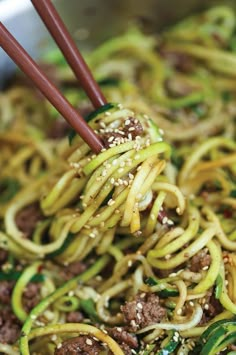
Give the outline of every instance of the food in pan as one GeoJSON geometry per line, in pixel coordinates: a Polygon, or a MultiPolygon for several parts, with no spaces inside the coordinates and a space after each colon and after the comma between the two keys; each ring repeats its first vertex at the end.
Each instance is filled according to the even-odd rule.
{"type": "Polygon", "coordinates": [[[58,82],[68,99],[79,109],[94,130],[102,137],[105,147],[98,156],[76,135],[28,82],[20,77],[0,95],[0,146],[1,150],[0,159],[0,352],[10,354],[127,354],[218,354],[235,350],[236,326],[236,254],[236,145],[235,141],[236,93],[235,81],[236,73],[236,18],[233,10],[227,7],[216,7],[182,21],[158,36],[144,34],[136,28],[106,42],[88,55],[88,62],[109,101],[107,105],[94,111],[60,55],[54,51],[48,56],[47,72],[58,82]]]}

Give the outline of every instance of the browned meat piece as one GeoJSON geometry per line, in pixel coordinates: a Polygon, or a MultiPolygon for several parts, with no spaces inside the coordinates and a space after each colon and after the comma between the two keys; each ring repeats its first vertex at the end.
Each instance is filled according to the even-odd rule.
{"type": "Polygon", "coordinates": [[[78,311],[74,311],[67,313],[66,317],[66,321],[70,323],[80,323],[83,319],[84,317],[82,313],[78,311]]]}
{"type": "Polygon", "coordinates": [[[160,54],[167,60],[170,65],[181,72],[185,73],[189,73],[192,71],[194,62],[192,58],[186,54],[169,50],[167,50],[164,48],[162,49],[160,49],[160,54]]]}
{"type": "Polygon", "coordinates": [[[215,298],[214,290],[213,289],[209,291],[200,302],[204,310],[202,318],[200,322],[200,325],[202,325],[208,322],[223,311],[223,308],[221,304],[218,299],[215,298]]]}
{"type": "Polygon", "coordinates": [[[37,223],[38,222],[43,219],[43,215],[40,209],[40,207],[38,203],[34,203],[25,207],[20,211],[18,213],[16,217],[16,222],[17,226],[24,234],[26,238],[30,238],[31,237],[37,223]]]}
{"type": "Polygon", "coordinates": [[[179,78],[173,78],[175,77],[168,79],[165,82],[165,87],[170,97],[182,97],[191,94],[195,89],[196,91],[197,87],[189,84],[189,83],[179,78]]]}
{"type": "Polygon", "coordinates": [[[6,308],[0,310],[0,341],[1,343],[14,344],[17,340],[19,337],[21,329],[21,325],[17,318],[15,316],[11,311],[10,309],[6,308]]]}
{"type": "Polygon", "coordinates": [[[65,266],[63,266],[63,270],[60,273],[61,277],[65,280],[68,280],[75,276],[80,274],[84,271],[86,270],[86,264],[80,261],[75,261],[65,266]]]}
{"type": "Polygon", "coordinates": [[[11,300],[11,296],[14,285],[14,281],[1,281],[0,284],[0,302],[4,304],[10,304],[11,300]]]}
{"type": "Polygon", "coordinates": [[[68,133],[70,129],[70,127],[66,121],[63,119],[59,118],[55,120],[51,125],[48,132],[48,138],[55,139],[60,139],[65,137],[68,133]]]}
{"type": "Polygon", "coordinates": [[[61,347],[56,349],[54,354],[57,355],[80,355],[78,354],[87,355],[99,355],[104,349],[102,345],[91,337],[86,335],[82,335],[80,336],[68,339],[63,342],[61,347]]]}
{"type": "Polygon", "coordinates": [[[138,342],[136,336],[132,335],[126,331],[123,327],[115,327],[113,328],[108,328],[107,331],[110,336],[119,344],[123,351],[126,355],[131,355],[132,353],[132,349],[136,349],[138,346],[138,342]]]}
{"type": "Polygon", "coordinates": [[[208,267],[211,263],[211,257],[207,252],[206,250],[202,250],[192,257],[191,261],[190,270],[194,272],[198,272],[202,270],[204,267],[208,267]]]}
{"type": "Polygon", "coordinates": [[[124,127],[120,127],[115,129],[111,131],[109,129],[107,132],[105,128],[104,132],[101,135],[103,141],[106,148],[108,148],[116,144],[123,139],[126,139],[133,140],[138,136],[142,136],[143,132],[143,128],[141,124],[137,119],[133,117],[128,117],[130,118],[127,118],[124,124],[124,127]]]}
{"type": "Polygon", "coordinates": [[[40,300],[40,291],[41,285],[40,283],[36,283],[30,282],[32,283],[29,283],[23,293],[23,305],[26,311],[28,312],[38,304],[40,300]]]}
{"type": "Polygon", "coordinates": [[[124,306],[121,306],[121,310],[124,316],[124,320],[129,326],[131,331],[136,331],[141,328],[145,327],[152,324],[160,322],[166,315],[166,309],[161,306],[159,302],[159,298],[156,294],[152,293],[140,293],[136,295],[134,300],[126,303],[124,306]]]}
{"type": "Polygon", "coordinates": [[[138,120],[133,117],[129,117],[125,122],[124,131],[127,138],[130,133],[132,137],[132,139],[135,139],[135,137],[140,136],[143,134],[143,128],[141,124],[138,120]]]}
{"type": "Polygon", "coordinates": [[[0,248],[0,265],[4,264],[7,260],[8,255],[8,251],[4,249],[0,248]]]}

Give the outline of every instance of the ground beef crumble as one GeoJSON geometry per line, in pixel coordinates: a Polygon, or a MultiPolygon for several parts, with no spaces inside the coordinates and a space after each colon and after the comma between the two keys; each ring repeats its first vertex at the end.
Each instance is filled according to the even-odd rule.
{"type": "Polygon", "coordinates": [[[201,301],[201,304],[204,311],[203,314],[202,318],[200,322],[200,325],[206,324],[208,322],[216,316],[223,311],[223,307],[219,301],[219,300],[215,298],[215,294],[213,289],[210,289],[201,301]]]}
{"type": "Polygon", "coordinates": [[[72,278],[77,275],[81,274],[82,272],[86,270],[87,267],[86,264],[80,261],[75,261],[65,266],[62,267],[64,268],[60,271],[60,275],[64,280],[68,280],[72,278]]]}
{"type": "Polygon", "coordinates": [[[91,337],[86,335],[80,335],[82,336],[75,337],[68,339],[63,342],[61,347],[55,349],[55,355],[80,355],[78,354],[87,355],[99,355],[104,349],[104,347],[97,341],[91,337]]]}
{"type": "Polygon", "coordinates": [[[110,336],[119,344],[125,355],[131,355],[132,353],[132,349],[134,349],[138,348],[138,343],[137,338],[136,336],[131,334],[127,331],[126,331],[124,327],[116,327],[112,328],[107,328],[107,331],[110,336]]]}
{"type": "Polygon", "coordinates": [[[23,305],[26,311],[28,312],[38,304],[40,300],[40,291],[41,285],[40,283],[36,283],[30,282],[27,286],[23,293],[23,305]]]}
{"type": "Polygon", "coordinates": [[[0,310],[0,341],[1,343],[14,344],[17,340],[19,337],[21,329],[21,324],[12,312],[8,307],[5,308],[0,310]]]}
{"type": "Polygon", "coordinates": [[[108,148],[120,140],[120,139],[125,138],[130,140],[134,140],[137,136],[142,136],[143,132],[143,128],[139,120],[133,117],[128,117],[125,121],[124,126],[118,128],[111,131],[105,132],[101,134],[102,139],[106,148],[108,148]]]}
{"type": "Polygon", "coordinates": [[[77,311],[71,311],[73,312],[68,312],[66,316],[66,322],[73,323],[80,323],[84,318],[83,314],[81,312],[77,311]]]}
{"type": "Polygon", "coordinates": [[[149,325],[160,322],[166,315],[166,309],[161,306],[159,301],[159,297],[154,293],[140,293],[135,296],[135,299],[129,302],[126,302],[124,306],[121,306],[121,310],[124,316],[125,323],[128,323],[129,330],[134,332],[149,325]]]}
{"type": "Polygon", "coordinates": [[[205,266],[206,267],[210,266],[211,262],[211,257],[208,253],[207,255],[207,250],[204,249],[200,251],[195,255],[194,255],[190,261],[190,270],[194,272],[198,272],[202,270],[205,266]]]}
{"type": "Polygon", "coordinates": [[[11,300],[11,296],[12,292],[15,282],[13,281],[1,281],[0,284],[0,303],[6,305],[10,304],[11,300]]]}
{"type": "Polygon", "coordinates": [[[23,232],[26,238],[30,238],[32,235],[35,229],[36,223],[43,219],[43,215],[40,208],[39,203],[33,203],[25,207],[20,211],[17,213],[16,218],[16,224],[19,229],[23,232]]]}

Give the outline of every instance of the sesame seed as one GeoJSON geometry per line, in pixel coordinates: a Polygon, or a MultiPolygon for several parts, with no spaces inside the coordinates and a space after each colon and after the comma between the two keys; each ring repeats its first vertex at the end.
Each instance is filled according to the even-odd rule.
{"type": "Polygon", "coordinates": [[[133,180],[134,179],[134,175],[131,173],[128,174],[130,180],[133,180]]]}
{"type": "Polygon", "coordinates": [[[108,139],[108,142],[112,142],[113,141],[115,137],[114,136],[110,136],[108,139]]]}
{"type": "Polygon", "coordinates": [[[125,162],[123,160],[120,164],[120,167],[124,167],[125,166],[125,162]]]}
{"type": "Polygon", "coordinates": [[[106,126],[104,122],[102,121],[99,122],[100,127],[105,128],[106,128],[106,126]]]}
{"type": "Polygon", "coordinates": [[[202,269],[203,271],[208,270],[209,266],[204,266],[202,269]]]}
{"type": "Polygon", "coordinates": [[[119,178],[118,181],[119,185],[123,185],[123,180],[119,178]]]}
{"type": "Polygon", "coordinates": [[[68,296],[70,297],[74,296],[74,291],[70,290],[72,291],[69,291],[68,296]]]}
{"type": "Polygon", "coordinates": [[[168,220],[168,217],[165,216],[162,220],[162,224],[167,224],[168,220]]]}
{"type": "Polygon", "coordinates": [[[128,118],[125,122],[125,125],[129,125],[131,122],[128,118]]]}
{"type": "Polygon", "coordinates": [[[96,236],[96,234],[92,232],[93,233],[91,233],[88,235],[92,238],[95,238],[96,236]]]}
{"type": "Polygon", "coordinates": [[[180,213],[180,208],[178,207],[177,206],[176,211],[179,215],[180,213]]]}
{"type": "Polygon", "coordinates": [[[167,222],[168,225],[174,225],[174,222],[170,219],[168,219],[167,222]]]}
{"type": "Polygon", "coordinates": [[[207,304],[205,304],[204,307],[204,309],[208,310],[209,309],[209,305],[207,304]]]}
{"type": "Polygon", "coordinates": [[[182,313],[182,309],[180,309],[182,308],[178,309],[176,313],[178,314],[176,315],[181,315],[182,313]]]}
{"type": "Polygon", "coordinates": [[[110,116],[111,114],[111,113],[107,111],[106,113],[105,111],[105,116],[110,116]]]}
{"type": "Polygon", "coordinates": [[[62,347],[62,343],[60,343],[57,345],[57,349],[60,349],[62,347]]]}
{"type": "Polygon", "coordinates": [[[153,214],[150,215],[151,220],[155,220],[155,215],[153,214]]]}
{"type": "Polygon", "coordinates": [[[34,320],[35,318],[36,320],[37,316],[33,314],[29,317],[34,320]]]}
{"type": "Polygon", "coordinates": [[[51,337],[52,342],[53,341],[56,341],[57,339],[57,335],[55,334],[54,333],[51,337]]]}
{"type": "Polygon", "coordinates": [[[113,177],[110,179],[110,183],[113,185],[115,183],[115,179],[113,177]]]}
{"type": "Polygon", "coordinates": [[[163,129],[159,128],[159,133],[162,135],[164,135],[164,133],[163,129]]]}
{"type": "Polygon", "coordinates": [[[87,338],[86,340],[86,344],[90,346],[94,344],[93,343],[91,339],[87,338]]]}
{"type": "Polygon", "coordinates": [[[110,206],[114,205],[115,201],[112,199],[110,199],[107,204],[109,206],[110,206]]]}
{"type": "Polygon", "coordinates": [[[137,304],[137,308],[142,309],[143,309],[143,305],[139,302],[137,304]]]}
{"type": "Polygon", "coordinates": [[[117,165],[117,159],[114,159],[112,163],[112,165],[115,165],[113,166],[117,165]]]}
{"type": "Polygon", "coordinates": [[[192,307],[194,307],[194,303],[191,301],[190,300],[189,305],[192,307]]]}
{"type": "Polygon", "coordinates": [[[133,263],[132,260],[129,260],[128,263],[128,267],[131,267],[133,263]]]}
{"type": "Polygon", "coordinates": [[[119,168],[118,171],[118,173],[122,173],[124,170],[124,168],[119,168]]]}

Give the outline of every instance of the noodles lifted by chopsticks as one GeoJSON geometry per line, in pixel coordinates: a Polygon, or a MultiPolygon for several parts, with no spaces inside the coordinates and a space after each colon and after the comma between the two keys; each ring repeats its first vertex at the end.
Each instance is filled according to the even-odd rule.
{"type": "MultiPolygon", "coordinates": [[[[106,42],[88,56],[88,61],[110,103],[87,115],[88,124],[103,138],[105,149],[98,155],[94,155],[80,137],[69,132],[70,144],[67,137],[68,129],[39,95],[21,82],[1,93],[0,218],[0,260],[1,264],[0,281],[0,352],[11,354],[40,354],[42,349],[48,354],[120,354],[216,354],[224,349],[233,350],[236,333],[236,278],[236,181],[235,80],[236,66],[235,45],[235,14],[229,7],[216,7],[181,22],[157,37],[144,35],[136,28],[106,42]]],[[[60,83],[68,99],[85,112],[91,109],[82,91],[77,89],[61,58],[56,52],[50,54],[52,74],[60,83]]]]}

